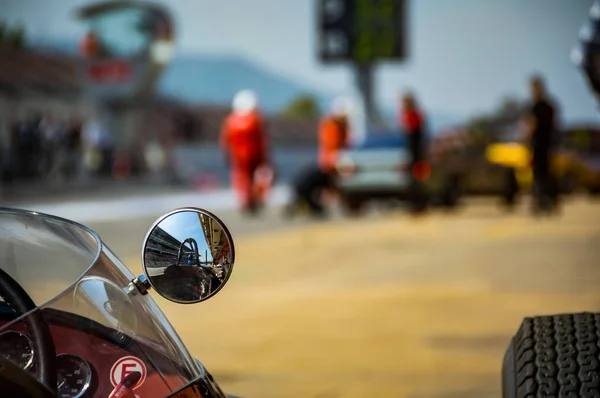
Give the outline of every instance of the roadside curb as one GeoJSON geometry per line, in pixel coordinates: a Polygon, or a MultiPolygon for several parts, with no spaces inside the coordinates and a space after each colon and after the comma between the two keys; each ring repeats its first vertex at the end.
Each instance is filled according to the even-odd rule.
{"type": "MultiPolygon", "coordinates": [[[[115,199],[71,201],[58,203],[31,203],[17,204],[11,207],[50,214],[83,223],[109,221],[155,216],[165,213],[176,208],[185,207],[199,207],[208,210],[220,211],[235,209],[237,205],[235,194],[231,189],[211,192],[201,192],[193,191],[174,194],[148,195],[115,199]]],[[[272,190],[268,202],[268,206],[281,206],[289,199],[290,189],[286,186],[278,186],[272,190]]]]}

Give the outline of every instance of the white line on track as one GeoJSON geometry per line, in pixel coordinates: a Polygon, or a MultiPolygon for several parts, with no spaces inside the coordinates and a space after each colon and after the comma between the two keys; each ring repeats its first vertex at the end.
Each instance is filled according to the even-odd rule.
{"type": "MultiPolygon", "coordinates": [[[[52,204],[32,203],[14,206],[18,208],[54,215],[83,223],[120,220],[156,216],[181,207],[199,207],[211,211],[231,210],[237,207],[237,201],[233,191],[228,190],[207,193],[195,192],[167,195],[131,197],[125,198],[100,200],[77,201],[52,204]]],[[[286,186],[278,186],[272,190],[267,205],[276,206],[286,203],[290,195],[290,189],[286,186]]]]}

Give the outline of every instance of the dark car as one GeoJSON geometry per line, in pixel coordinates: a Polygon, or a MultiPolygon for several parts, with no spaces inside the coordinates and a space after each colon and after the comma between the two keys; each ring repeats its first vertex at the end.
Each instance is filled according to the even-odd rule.
{"type": "Polygon", "coordinates": [[[429,155],[426,163],[420,168],[419,175],[413,175],[410,165],[410,154],[406,146],[406,139],[399,133],[373,132],[362,143],[342,152],[338,158],[337,169],[339,176],[338,186],[343,207],[350,212],[358,212],[367,202],[375,200],[404,200],[408,197],[410,181],[414,176],[422,181],[432,203],[438,203],[448,207],[453,207],[457,205],[465,187],[473,182],[469,172],[472,168],[474,159],[468,156],[466,147],[450,145],[445,146],[446,136],[437,136],[432,138],[429,146],[429,155]]]}

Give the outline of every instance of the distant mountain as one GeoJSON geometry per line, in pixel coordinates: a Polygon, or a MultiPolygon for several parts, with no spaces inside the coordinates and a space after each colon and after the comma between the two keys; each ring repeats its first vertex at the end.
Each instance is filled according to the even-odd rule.
{"type": "MultiPolygon", "coordinates": [[[[255,90],[260,96],[263,108],[268,112],[278,112],[297,96],[301,94],[310,94],[316,97],[322,110],[327,110],[335,93],[325,93],[291,78],[283,76],[244,58],[236,56],[220,55],[187,55],[183,54],[175,59],[165,73],[159,85],[160,93],[190,102],[211,103],[222,105],[228,105],[237,91],[247,88],[255,90]]],[[[464,118],[459,116],[440,114],[433,112],[428,114],[432,131],[464,122],[464,118]]],[[[383,109],[383,116],[390,124],[395,124],[395,109],[383,109]]]]}
{"type": "Polygon", "coordinates": [[[315,88],[309,87],[293,79],[278,74],[242,57],[234,56],[183,54],[176,58],[165,72],[158,86],[161,93],[190,102],[195,102],[221,104],[229,104],[237,91],[244,89],[252,89],[259,95],[263,109],[267,112],[278,112],[297,96],[305,93],[313,95],[318,99],[321,107],[326,106],[330,99],[330,95],[318,92],[315,88]]]}
{"type": "MultiPolygon", "coordinates": [[[[218,105],[229,105],[234,94],[241,89],[251,88],[259,94],[263,108],[268,113],[278,112],[299,94],[310,94],[316,97],[322,110],[327,110],[330,102],[336,93],[322,91],[301,82],[293,78],[284,76],[248,59],[233,55],[194,54],[185,53],[178,55],[164,73],[158,86],[159,92],[164,95],[179,100],[192,103],[206,103],[218,105]]],[[[43,50],[65,54],[76,54],[79,48],[76,41],[37,40],[35,47],[43,50]]],[[[430,127],[432,131],[462,123],[465,119],[459,116],[428,112],[430,127]]],[[[395,126],[395,112],[392,107],[384,107],[382,112],[384,119],[395,126]]]]}

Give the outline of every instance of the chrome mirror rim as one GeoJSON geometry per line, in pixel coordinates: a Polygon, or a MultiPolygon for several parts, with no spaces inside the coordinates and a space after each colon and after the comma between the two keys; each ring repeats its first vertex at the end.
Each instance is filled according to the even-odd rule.
{"type": "Polygon", "coordinates": [[[213,297],[219,293],[227,283],[233,271],[235,263],[235,248],[233,238],[229,230],[226,225],[221,219],[211,212],[205,209],[193,207],[182,207],[170,211],[157,219],[148,230],[143,241],[141,253],[141,258],[144,275],[146,277],[144,283],[149,284],[149,286],[161,296],[169,301],[179,304],[196,304],[207,300],[213,297]],[[154,230],[162,221],[175,214],[184,212],[195,212],[206,216],[217,222],[229,243],[230,249],[230,272],[225,275],[223,280],[219,287],[209,296],[207,298],[196,301],[181,301],[165,295],[154,285],[147,271],[145,256],[145,249],[151,235],[154,230]]]}

